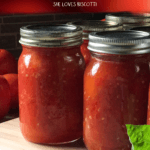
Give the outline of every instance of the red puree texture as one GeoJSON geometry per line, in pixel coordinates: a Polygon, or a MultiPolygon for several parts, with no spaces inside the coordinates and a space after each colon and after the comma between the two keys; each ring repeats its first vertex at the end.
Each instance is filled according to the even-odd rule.
{"type": "Polygon", "coordinates": [[[84,78],[84,124],[83,129],[84,141],[88,149],[89,150],[131,150],[131,146],[129,140],[126,129],[125,124],[133,124],[135,125],[146,124],[147,112],[148,96],[149,74],[149,68],[147,60],[145,55],[113,55],[109,54],[105,55],[103,54],[95,56],[93,55],[90,62],[85,71],[84,78]]]}
{"type": "Polygon", "coordinates": [[[84,58],[86,64],[87,66],[90,60],[91,56],[90,52],[87,47],[88,45],[88,41],[90,40],[84,40],[83,43],[80,48],[81,50],[81,52],[84,58]]]}
{"type": "Polygon", "coordinates": [[[32,142],[39,143],[61,143],[71,141],[79,138],[82,136],[82,132],[83,110],[83,76],[85,67],[85,63],[80,51],[80,46],[71,47],[65,48],[52,48],[32,47],[23,45],[23,51],[19,59],[19,67],[18,71],[19,85],[19,98],[20,120],[20,126],[24,137],[28,140],[32,142]]]}

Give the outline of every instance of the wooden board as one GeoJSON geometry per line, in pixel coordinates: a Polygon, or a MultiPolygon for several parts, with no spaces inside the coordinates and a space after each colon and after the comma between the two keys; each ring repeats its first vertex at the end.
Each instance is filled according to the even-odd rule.
{"type": "Polygon", "coordinates": [[[83,142],[82,139],[79,140],[73,143],[66,144],[57,146],[53,146],[47,145],[36,144],[26,141],[22,135],[19,126],[19,118],[15,119],[12,119],[12,120],[1,123],[0,124],[0,150],[88,150],[85,147],[83,142]]]}

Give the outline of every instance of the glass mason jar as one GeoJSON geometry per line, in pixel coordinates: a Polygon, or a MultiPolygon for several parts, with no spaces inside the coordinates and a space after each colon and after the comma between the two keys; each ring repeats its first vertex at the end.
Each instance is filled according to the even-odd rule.
{"type": "MultiPolygon", "coordinates": [[[[147,124],[150,125],[150,84],[149,86],[149,92],[148,105],[148,109],[147,120],[147,124]]],[[[138,27],[130,29],[131,30],[144,31],[145,31],[150,33],[150,26],[145,26],[147,27],[138,27]]],[[[150,69],[150,54],[148,59],[149,61],[149,71],[150,69]]]]}
{"type": "Polygon", "coordinates": [[[89,33],[94,32],[94,31],[97,32],[107,31],[122,30],[122,25],[119,24],[111,21],[107,21],[93,20],[84,20],[82,21],[77,21],[69,23],[70,24],[71,24],[81,27],[83,30],[83,43],[80,48],[81,48],[81,52],[84,58],[86,65],[89,63],[91,56],[91,55],[88,49],[87,48],[89,40],[88,37],[89,33]]]}
{"type": "Polygon", "coordinates": [[[150,26],[150,13],[114,13],[110,14],[107,14],[105,17],[107,22],[108,21],[113,21],[119,23],[123,25],[123,30],[128,30],[134,27],[149,26],[150,26]]]}
{"type": "Polygon", "coordinates": [[[20,30],[21,37],[20,42],[22,45],[23,50],[21,55],[19,59],[18,74],[19,94],[19,107],[20,125],[23,136],[29,141],[36,143],[58,144],[76,140],[82,136],[83,128],[83,77],[85,66],[84,59],[80,51],[80,46],[82,42],[82,28],[71,25],[46,25],[31,25],[23,27],[20,30]]]}
{"type": "Polygon", "coordinates": [[[131,150],[131,147],[125,124],[132,124],[137,125],[142,124],[146,124],[147,116],[148,95],[149,77],[148,53],[150,53],[150,44],[147,43],[150,37],[147,32],[137,31],[111,31],[109,32],[94,32],[89,35],[89,41],[88,48],[91,53],[91,60],[88,66],[86,67],[84,75],[84,114],[83,133],[84,141],[88,149],[89,150],[131,150]]]}

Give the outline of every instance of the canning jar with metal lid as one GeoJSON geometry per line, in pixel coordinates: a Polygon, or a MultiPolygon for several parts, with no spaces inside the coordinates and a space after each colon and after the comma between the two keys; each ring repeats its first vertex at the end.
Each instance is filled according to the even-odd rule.
{"type": "Polygon", "coordinates": [[[37,25],[31,25],[25,26],[20,29],[20,33],[21,37],[19,42],[22,44],[23,51],[19,59],[18,73],[19,95],[19,105],[20,125],[23,136],[29,141],[36,143],[58,144],[76,140],[82,136],[83,108],[83,75],[85,67],[84,59],[80,51],[80,46],[82,43],[82,29],[73,25],[62,25],[46,24],[44,25],[41,24],[37,25]]]}
{"type": "Polygon", "coordinates": [[[123,24],[123,28],[124,30],[128,30],[134,27],[146,26],[150,26],[150,14],[148,13],[127,13],[121,14],[123,13],[119,14],[120,13],[116,14],[118,13],[114,14],[116,13],[112,14],[114,13],[110,14],[107,14],[105,17],[107,21],[112,21],[123,24]]]}
{"type": "MultiPolygon", "coordinates": [[[[147,124],[150,125],[150,86],[149,86],[149,94],[148,95],[149,95],[149,98],[148,98],[148,114],[147,114],[147,124]]],[[[133,28],[129,30],[138,30],[138,31],[145,31],[150,33],[150,26],[147,26],[147,27],[136,27],[136,28],[133,28]]],[[[149,60],[149,68],[150,68],[150,54],[148,60],[149,60]]],[[[150,78],[150,75],[149,75],[150,78]]],[[[150,70],[150,69],[149,69],[150,70]]]]}
{"type": "Polygon", "coordinates": [[[148,53],[150,53],[150,37],[149,33],[140,31],[113,31],[107,32],[98,32],[90,33],[89,37],[89,41],[88,48],[90,51],[92,56],[89,65],[86,67],[84,75],[84,114],[83,133],[84,141],[86,145],[89,150],[99,150],[97,149],[106,150],[131,150],[131,147],[127,133],[125,124],[132,124],[137,125],[142,124],[146,124],[147,116],[148,95],[149,77],[148,53]]]}
{"type": "Polygon", "coordinates": [[[122,30],[122,25],[119,24],[115,22],[110,21],[106,21],[92,20],[85,20],[83,21],[77,21],[69,23],[77,26],[80,26],[83,30],[83,43],[80,48],[81,50],[81,52],[83,56],[87,66],[88,62],[89,63],[91,55],[88,49],[87,50],[88,42],[88,37],[89,33],[94,32],[94,31],[97,32],[107,31],[122,30]]]}

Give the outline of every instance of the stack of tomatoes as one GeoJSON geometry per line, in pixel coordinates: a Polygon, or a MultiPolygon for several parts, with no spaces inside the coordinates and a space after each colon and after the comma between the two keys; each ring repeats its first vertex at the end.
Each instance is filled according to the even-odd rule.
{"type": "Polygon", "coordinates": [[[17,109],[18,107],[18,82],[17,65],[17,61],[13,56],[13,55],[6,50],[2,49],[0,49],[0,119],[1,119],[7,114],[10,109],[17,109]]]}

